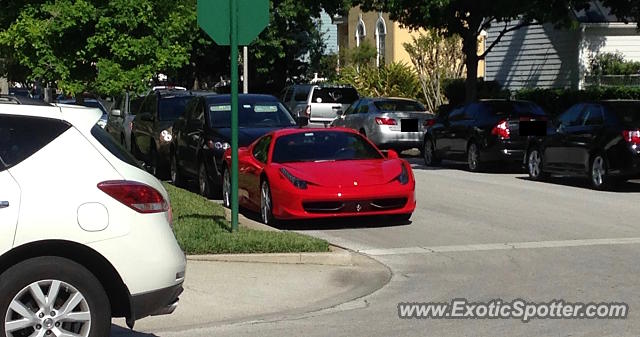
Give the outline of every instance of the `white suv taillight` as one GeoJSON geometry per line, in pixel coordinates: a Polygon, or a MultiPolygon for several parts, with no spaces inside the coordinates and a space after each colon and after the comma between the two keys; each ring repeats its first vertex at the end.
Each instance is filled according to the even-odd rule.
{"type": "Polygon", "coordinates": [[[170,209],[170,205],[164,198],[161,193],[152,187],[141,183],[128,181],[107,181],[99,183],[97,187],[104,192],[118,201],[136,211],[143,214],[168,212],[170,209]]]}

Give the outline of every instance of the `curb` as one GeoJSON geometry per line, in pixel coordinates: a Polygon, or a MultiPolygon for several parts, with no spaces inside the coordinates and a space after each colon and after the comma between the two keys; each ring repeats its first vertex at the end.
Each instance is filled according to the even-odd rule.
{"type": "Polygon", "coordinates": [[[255,263],[290,264],[307,264],[318,265],[341,266],[353,266],[355,263],[354,253],[331,246],[332,252],[322,253],[286,253],[264,254],[227,254],[205,255],[191,255],[187,256],[187,260],[191,261],[210,262],[232,262],[255,263]]]}
{"type": "MultiPolygon", "coordinates": [[[[246,217],[241,213],[239,215],[239,225],[244,228],[256,230],[267,231],[281,231],[277,229],[255,221],[246,217]]],[[[231,219],[231,210],[225,207],[223,207],[226,219],[230,221],[231,219]]]]}

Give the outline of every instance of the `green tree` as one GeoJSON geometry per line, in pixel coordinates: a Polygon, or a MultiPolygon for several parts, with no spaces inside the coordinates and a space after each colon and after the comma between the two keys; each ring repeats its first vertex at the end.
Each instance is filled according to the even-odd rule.
{"type": "Polygon", "coordinates": [[[420,80],[424,100],[429,110],[435,112],[439,106],[445,102],[445,97],[442,88],[442,84],[444,80],[455,79],[461,78],[465,70],[463,61],[464,57],[461,50],[461,41],[460,37],[454,35],[448,37],[435,29],[431,29],[424,34],[421,33],[418,37],[413,37],[411,43],[404,43],[403,46],[409,55],[420,80]]]}
{"type": "MultiPolygon", "coordinates": [[[[410,28],[417,29],[426,29],[435,28],[451,35],[456,34],[462,38],[462,49],[465,55],[465,59],[467,75],[466,88],[466,101],[472,101],[476,99],[477,93],[476,83],[478,62],[485,57],[502,38],[508,33],[535,22],[550,22],[560,26],[571,26],[574,19],[572,10],[588,8],[590,0],[538,0],[524,1],[502,0],[485,1],[471,0],[354,0],[353,4],[361,4],[365,10],[381,10],[389,13],[391,18],[410,28]],[[481,32],[495,26],[502,27],[494,43],[488,46],[484,52],[479,55],[477,49],[478,39],[481,32]],[[509,25],[510,21],[516,24],[509,25]]],[[[604,4],[611,7],[618,14],[638,16],[638,0],[603,0],[604,4]]]]}

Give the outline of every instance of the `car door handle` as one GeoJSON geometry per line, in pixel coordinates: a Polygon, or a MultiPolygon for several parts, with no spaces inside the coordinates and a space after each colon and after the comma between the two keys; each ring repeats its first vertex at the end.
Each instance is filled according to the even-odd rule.
{"type": "Polygon", "coordinates": [[[4,208],[8,208],[10,205],[9,201],[0,201],[0,209],[4,208]]]}

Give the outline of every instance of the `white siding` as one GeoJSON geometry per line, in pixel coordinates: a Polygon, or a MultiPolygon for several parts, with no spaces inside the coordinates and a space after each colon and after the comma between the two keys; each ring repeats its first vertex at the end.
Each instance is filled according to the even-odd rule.
{"type": "MultiPolygon", "coordinates": [[[[501,40],[486,57],[486,80],[497,80],[504,88],[512,90],[526,88],[577,87],[579,79],[579,68],[578,70],[580,30],[556,30],[550,25],[532,25],[523,27],[504,36],[501,40]]],[[[500,24],[488,30],[487,47],[495,40],[502,28],[500,24]]]]}
{"type": "Polygon", "coordinates": [[[623,28],[589,27],[585,28],[585,41],[589,56],[600,53],[614,52],[618,51],[623,54],[627,60],[640,61],[640,34],[637,32],[635,24],[627,24],[623,28]]]}

